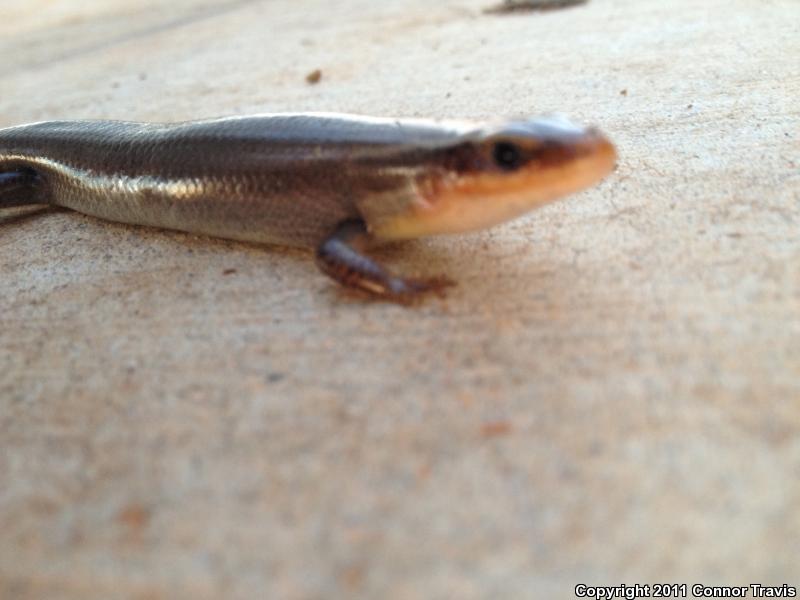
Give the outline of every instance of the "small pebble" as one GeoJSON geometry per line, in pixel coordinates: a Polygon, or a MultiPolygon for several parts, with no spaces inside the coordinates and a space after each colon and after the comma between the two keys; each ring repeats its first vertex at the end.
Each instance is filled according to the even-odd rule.
{"type": "Polygon", "coordinates": [[[322,77],[322,72],[320,69],[316,69],[309,73],[306,78],[307,83],[314,85],[320,82],[322,77]]]}

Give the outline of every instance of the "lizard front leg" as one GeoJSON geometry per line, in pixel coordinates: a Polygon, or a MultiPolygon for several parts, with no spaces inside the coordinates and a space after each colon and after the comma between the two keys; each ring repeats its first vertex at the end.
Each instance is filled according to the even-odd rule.
{"type": "Polygon", "coordinates": [[[363,221],[359,220],[349,220],[341,223],[335,229],[318,247],[316,253],[316,262],[320,269],[333,279],[345,286],[362,290],[387,299],[406,303],[425,293],[432,292],[441,294],[444,289],[455,284],[444,276],[425,278],[407,278],[394,275],[363,252],[371,239],[363,221]]]}

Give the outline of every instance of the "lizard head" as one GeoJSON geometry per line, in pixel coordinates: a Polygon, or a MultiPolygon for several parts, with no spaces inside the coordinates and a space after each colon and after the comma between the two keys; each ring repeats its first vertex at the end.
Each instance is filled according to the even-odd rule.
{"type": "Polygon", "coordinates": [[[375,224],[373,234],[381,239],[402,239],[442,233],[453,233],[485,228],[514,218],[544,204],[594,184],[613,170],[616,160],[615,147],[596,129],[579,127],[561,117],[547,117],[525,121],[512,121],[465,132],[445,147],[436,149],[430,166],[416,177],[414,198],[402,211],[375,224]]]}

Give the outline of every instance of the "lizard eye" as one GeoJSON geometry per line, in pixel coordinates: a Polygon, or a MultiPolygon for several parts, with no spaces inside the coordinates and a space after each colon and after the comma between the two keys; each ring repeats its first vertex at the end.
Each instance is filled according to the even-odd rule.
{"type": "Polygon", "coordinates": [[[495,143],[493,150],[493,159],[496,165],[502,169],[510,171],[515,169],[521,165],[521,153],[519,148],[514,143],[504,141],[495,143]]]}

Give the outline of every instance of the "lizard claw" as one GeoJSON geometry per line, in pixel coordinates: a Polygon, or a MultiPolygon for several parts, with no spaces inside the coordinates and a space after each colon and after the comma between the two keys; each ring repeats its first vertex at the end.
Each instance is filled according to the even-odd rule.
{"type": "Polygon", "coordinates": [[[446,288],[457,285],[454,281],[445,276],[435,276],[426,278],[410,278],[392,277],[389,281],[386,287],[386,295],[391,298],[401,301],[409,301],[419,298],[422,294],[433,293],[440,297],[444,297],[446,288]]]}

